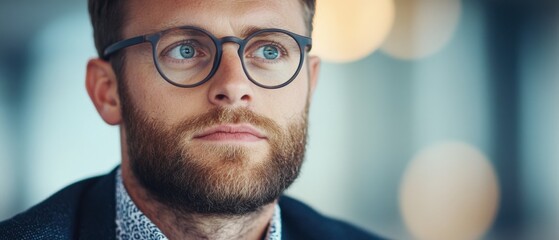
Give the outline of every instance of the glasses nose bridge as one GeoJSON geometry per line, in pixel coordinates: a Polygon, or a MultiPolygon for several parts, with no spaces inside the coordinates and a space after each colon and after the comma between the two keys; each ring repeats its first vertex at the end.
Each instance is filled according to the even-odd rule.
{"type": "MultiPolygon", "coordinates": [[[[215,70],[213,71],[217,71],[217,69],[221,66],[224,52],[224,44],[229,43],[235,43],[239,46],[237,52],[237,54],[239,58],[240,64],[242,65],[243,71],[246,75],[247,74],[245,70],[243,57],[242,56],[244,49],[245,40],[234,36],[227,36],[216,40],[217,41],[218,53],[216,61],[215,70]]],[[[211,75],[213,76],[213,72],[211,75]]]]}
{"type": "Polygon", "coordinates": [[[239,45],[238,52],[240,58],[241,56],[241,51],[243,48],[243,44],[244,40],[240,38],[233,36],[227,36],[220,39],[221,44],[221,51],[223,51],[223,45],[226,43],[235,43],[239,45]]]}
{"type": "MultiPolygon", "coordinates": [[[[216,58],[217,64],[216,70],[221,64],[222,58],[224,51],[223,47],[225,43],[235,43],[239,46],[237,52],[238,57],[240,62],[243,67],[243,72],[244,70],[244,64],[242,54],[242,52],[244,48],[244,40],[240,38],[233,36],[227,36],[219,39],[219,55],[217,59],[216,58]]],[[[246,75],[246,70],[245,73],[246,75]]]]}

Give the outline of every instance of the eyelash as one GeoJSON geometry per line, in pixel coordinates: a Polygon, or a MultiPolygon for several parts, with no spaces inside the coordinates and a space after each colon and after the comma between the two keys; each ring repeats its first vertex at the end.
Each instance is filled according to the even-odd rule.
{"type": "MultiPolygon", "coordinates": [[[[256,50],[267,45],[270,45],[278,48],[281,54],[282,58],[289,56],[288,53],[283,46],[275,42],[271,42],[273,41],[269,42],[265,42],[261,44],[260,44],[257,42],[252,45],[257,45],[256,50]]],[[[251,56],[254,51],[250,51],[251,54],[248,55],[248,57],[253,57],[251,56]]],[[[253,48],[252,46],[251,48],[253,48]]]]}
{"type": "MultiPolygon", "coordinates": [[[[198,45],[195,41],[182,41],[173,44],[164,49],[161,53],[162,58],[163,57],[168,57],[170,52],[177,47],[181,46],[182,45],[192,45],[196,50],[196,57],[200,57],[206,55],[205,51],[201,50],[204,48],[199,47],[199,43],[198,45]]],[[[177,62],[178,62],[188,61],[192,59],[177,59],[170,57],[171,60],[177,62]]]]}

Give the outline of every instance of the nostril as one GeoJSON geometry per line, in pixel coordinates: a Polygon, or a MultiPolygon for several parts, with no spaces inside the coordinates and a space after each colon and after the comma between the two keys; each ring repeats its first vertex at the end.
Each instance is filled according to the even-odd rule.
{"type": "Polygon", "coordinates": [[[216,99],[219,100],[223,100],[227,98],[228,97],[224,94],[218,94],[217,96],[216,94],[216,99]]]}
{"type": "Polygon", "coordinates": [[[243,95],[241,98],[241,100],[245,101],[249,101],[250,100],[250,96],[248,95],[243,95]]]}

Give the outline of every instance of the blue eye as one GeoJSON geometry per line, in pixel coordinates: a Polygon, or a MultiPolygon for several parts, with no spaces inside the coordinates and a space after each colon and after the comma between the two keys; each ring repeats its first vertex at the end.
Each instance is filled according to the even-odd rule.
{"type": "Polygon", "coordinates": [[[195,49],[191,46],[187,45],[183,45],[181,46],[180,47],[180,53],[183,58],[192,58],[195,54],[195,49]]]}
{"type": "Polygon", "coordinates": [[[267,60],[275,60],[280,58],[281,57],[281,53],[277,46],[270,45],[266,45],[257,49],[255,53],[255,56],[263,58],[267,60]]]}
{"type": "Polygon", "coordinates": [[[173,58],[178,59],[190,59],[196,56],[196,50],[194,46],[187,44],[183,44],[175,47],[169,51],[168,55],[173,58]]]}
{"type": "Polygon", "coordinates": [[[276,47],[270,46],[265,46],[263,49],[264,57],[269,60],[278,58],[279,56],[279,51],[276,47]]]}

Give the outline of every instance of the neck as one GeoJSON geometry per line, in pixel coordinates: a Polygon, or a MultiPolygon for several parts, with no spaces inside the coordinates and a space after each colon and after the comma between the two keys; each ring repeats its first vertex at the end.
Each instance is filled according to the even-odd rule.
{"type": "Polygon", "coordinates": [[[268,225],[272,218],[275,208],[275,203],[273,203],[263,206],[257,211],[244,215],[208,215],[193,213],[182,213],[171,208],[155,200],[139,183],[130,170],[122,166],[122,176],[124,185],[131,198],[138,208],[170,239],[252,239],[256,240],[261,239],[266,235],[268,225]]]}

